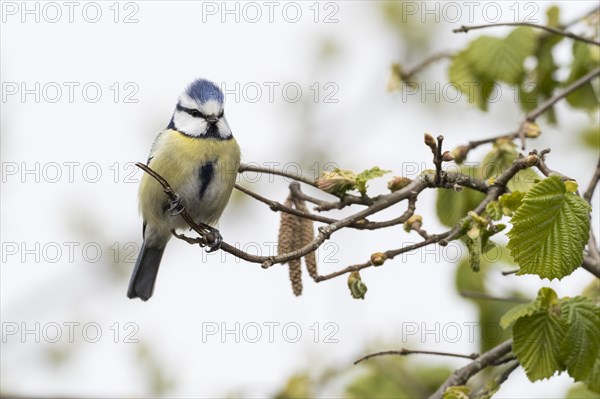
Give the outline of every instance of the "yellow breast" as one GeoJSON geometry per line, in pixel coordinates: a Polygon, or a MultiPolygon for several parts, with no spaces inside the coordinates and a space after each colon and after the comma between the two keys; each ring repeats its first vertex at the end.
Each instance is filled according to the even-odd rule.
{"type": "MultiPolygon", "coordinates": [[[[240,162],[240,149],[235,139],[223,140],[191,137],[170,129],[160,133],[154,144],[149,167],[166,179],[175,192],[179,194],[188,206],[193,206],[199,199],[200,177],[200,170],[205,163],[213,163],[215,174],[211,183],[218,191],[223,193],[225,203],[222,207],[218,206],[218,218],[228,199],[235,182],[240,162]]],[[[144,174],[141,181],[140,190],[140,209],[146,223],[164,223],[164,208],[169,200],[159,183],[149,175],[144,174]]]]}

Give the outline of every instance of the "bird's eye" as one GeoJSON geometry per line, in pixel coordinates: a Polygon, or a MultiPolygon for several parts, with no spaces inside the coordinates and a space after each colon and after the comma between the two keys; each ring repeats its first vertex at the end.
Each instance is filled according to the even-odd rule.
{"type": "Polygon", "coordinates": [[[190,115],[194,117],[203,117],[203,114],[199,111],[195,109],[191,109],[189,112],[190,115]]]}
{"type": "Polygon", "coordinates": [[[224,110],[221,110],[221,111],[218,117],[221,118],[224,116],[224,110]]]}

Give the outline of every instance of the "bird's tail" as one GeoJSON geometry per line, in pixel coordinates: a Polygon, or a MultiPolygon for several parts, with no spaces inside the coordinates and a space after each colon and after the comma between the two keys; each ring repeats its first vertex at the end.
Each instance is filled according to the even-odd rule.
{"type": "Polygon", "coordinates": [[[127,296],[132,299],[138,297],[144,301],[147,301],[152,295],[159,267],[165,249],[165,245],[161,248],[149,246],[144,242],[141,250],[136,262],[129,286],[127,296]]]}

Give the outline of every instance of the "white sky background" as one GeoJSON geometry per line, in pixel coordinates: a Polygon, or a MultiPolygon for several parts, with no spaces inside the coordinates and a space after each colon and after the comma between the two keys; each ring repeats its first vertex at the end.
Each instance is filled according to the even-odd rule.
{"type": "MultiPolygon", "coordinates": [[[[1,33],[1,146],[2,168],[1,217],[2,264],[0,284],[3,337],[0,375],[2,392],[25,395],[118,396],[147,396],[149,375],[138,354],[143,345],[175,384],[168,396],[272,395],[293,372],[346,366],[379,341],[376,350],[399,346],[466,353],[478,350],[477,342],[469,342],[467,323],[477,322],[476,309],[457,295],[454,286],[455,265],[442,260],[445,252],[433,249],[389,262],[382,268],[361,273],[369,289],[364,302],[351,299],[344,276],[316,285],[304,275],[304,294],[298,299],[292,295],[285,266],[263,270],[257,265],[234,260],[231,255],[211,255],[205,263],[200,249],[173,239],[166,250],[154,296],[148,303],[128,300],[125,295],[132,262],[114,264],[141,243],[141,219],[136,208],[139,173],[127,163],[145,160],[156,133],[167,125],[178,95],[193,78],[205,77],[227,87],[227,118],[242,148],[244,162],[311,165],[324,159],[357,171],[377,165],[399,174],[412,168],[432,168],[429,150],[422,143],[423,131],[445,135],[447,148],[516,129],[522,116],[510,92],[485,115],[463,100],[429,106],[417,95],[390,94],[385,90],[391,62],[413,65],[430,52],[459,48],[479,34],[504,35],[508,30],[500,28],[455,35],[450,30],[461,25],[491,22],[483,11],[485,2],[477,4],[471,21],[465,4],[457,3],[461,18],[450,24],[455,11],[438,6],[438,14],[422,14],[424,3],[412,3],[434,34],[430,51],[410,46],[385,24],[378,3],[365,1],[320,3],[317,23],[314,2],[293,3],[284,14],[285,3],[277,3],[270,23],[267,4],[257,2],[263,18],[251,24],[255,11],[238,2],[240,23],[231,15],[222,16],[222,2],[147,2],[97,3],[102,13],[98,23],[87,22],[81,12],[88,3],[78,1],[70,24],[67,5],[57,2],[63,16],[54,24],[55,10],[38,1],[39,23],[33,14],[21,22],[21,2],[3,2],[1,33]],[[234,335],[202,337],[203,325],[262,325],[262,339],[257,343],[235,342],[234,335]],[[460,324],[462,337],[457,343],[418,334],[403,344],[402,328],[411,323],[433,330],[436,322],[460,324]],[[38,344],[33,333],[22,337],[22,327],[34,329],[37,322],[52,339],[54,322],[61,326],[62,338],[53,344],[42,335],[38,344]],[[292,321],[300,327],[303,336],[298,343],[285,342],[281,326],[292,321]],[[81,326],[96,322],[103,334],[96,343],[85,342],[81,326]],[[31,89],[40,81],[39,102],[30,94],[23,100],[20,92],[23,81],[31,89]],[[134,323],[139,344],[124,342],[127,322],[134,323]],[[337,325],[336,343],[324,343],[327,322],[337,325]],[[324,61],[320,58],[325,38],[337,51],[324,61]],[[281,93],[287,82],[302,89],[301,100],[293,103],[294,89],[281,93]],[[68,341],[68,322],[78,322],[72,343],[68,341]],[[272,344],[265,323],[277,323],[272,344]],[[303,12],[298,23],[285,21],[294,17],[295,5],[303,12]],[[53,103],[55,86],[62,87],[62,97],[53,103]],[[72,103],[65,82],[75,82],[72,103]],[[321,333],[316,344],[312,341],[316,322],[321,333]],[[335,89],[336,104],[323,101],[335,89]],[[3,334],[15,324],[20,329],[16,335],[3,334]],[[123,18],[133,12],[136,23],[124,23],[123,18]],[[114,343],[114,323],[119,323],[120,336],[114,343]],[[50,359],[67,356],[56,368],[50,359]],[[94,86],[103,90],[94,104],[94,86]],[[137,103],[126,103],[124,97],[129,92],[137,103]],[[322,22],[333,11],[334,24],[322,22]],[[252,87],[262,88],[258,100],[252,87]],[[276,85],[270,100],[268,85],[276,85]]],[[[542,122],[544,134],[527,148],[552,148],[548,163],[586,186],[598,156],[581,148],[574,135],[588,123],[587,115],[559,105],[560,126],[548,127],[542,122]]],[[[226,241],[244,246],[257,244],[264,255],[276,239],[279,217],[264,206],[235,195],[219,225],[226,241]]],[[[416,234],[407,235],[399,228],[373,233],[342,230],[319,255],[321,274],[365,261],[371,253],[418,240],[416,234]]],[[[498,397],[562,397],[571,379],[565,376],[532,385],[520,370],[504,385],[498,397]]],[[[558,284],[529,277],[495,279],[499,292],[521,286],[533,296],[541,286],[553,286],[561,296],[576,295],[590,280],[588,273],[580,269],[558,284]]],[[[520,20],[545,23],[545,10],[552,2],[498,2],[504,22],[515,22],[515,10],[520,10],[520,20]]],[[[249,177],[242,184],[281,202],[287,194],[286,180],[249,177]]],[[[436,218],[433,192],[419,198],[418,209],[429,232],[443,231],[436,218]]],[[[597,3],[570,2],[561,6],[563,21],[578,17],[597,3]]],[[[446,62],[420,76],[432,86],[446,84],[446,62]]],[[[566,39],[557,51],[561,62],[568,64],[571,44],[566,39]]],[[[460,366],[465,361],[429,358],[418,359],[460,366]]],[[[384,192],[386,178],[371,184],[371,192],[384,192]]],[[[95,7],[88,5],[86,17],[94,19],[95,7]]],[[[304,168],[305,175],[314,176],[314,170],[304,168]]]]}

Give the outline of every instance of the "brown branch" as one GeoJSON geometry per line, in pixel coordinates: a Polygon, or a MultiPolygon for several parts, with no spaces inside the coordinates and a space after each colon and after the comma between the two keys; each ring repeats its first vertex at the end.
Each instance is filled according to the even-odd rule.
{"type": "Polygon", "coordinates": [[[540,29],[548,32],[570,38],[574,40],[583,42],[589,44],[600,46],[600,42],[577,35],[570,32],[554,28],[547,26],[524,22],[516,22],[514,23],[498,23],[481,25],[469,26],[464,26],[464,25],[459,28],[453,30],[453,33],[466,33],[472,30],[482,29],[487,28],[493,27],[512,26],[520,26],[531,27],[536,29],[540,29]]]}
{"type": "MultiPolygon", "coordinates": [[[[474,210],[475,213],[480,214],[485,210],[487,204],[495,200],[506,191],[506,186],[511,178],[519,171],[531,166],[537,161],[537,155],[531,154],[527,157],[518,159],[514,161],[512,166],[496,179],[493,185],[487,187],[487,195],[474,210]]],[[[443,246],[447,245],[450,241],[459,237],[462,233],[462,226],[467,217],[462,220],[453,228],[443,233],[435,235],[431,235],[423,241],[393,250],[389,250],[384,252],[386,260],[390,260],[398,255],[435,243],[443,246]]],[[[328,280],[350,272],[358,271],[373,266],[370,259],[364,263],[352,265],[340,270],[326,275],[320,276],[315,280],[318,282],[328,280]]],[[[423,180],[431,179],[431,175],[422,175],[423,180]]],[[[448,179],[449,175],[444,175],[444,179],[448,179]]],[[[443,186],[444,181],[440,182],[443,186]]],[[[435,184],[430,185],[435,187],[435,184]]]]}
{"type": "Polygon", "coordinates": [[[598,259],[597,258],[595,259],[589,256],[585,256],[581,266],[586,270],[591,273],[598,278],[600,278],[600,263],[598,259]]]}
{"type": "Polygon", "coordinates": [[[536,108],[527,114],[525,119],[529,122],[534,122],[542,114],[547,111],[555,104],[567,96],[580,88],[592,80],[596,77],[600,75],[600,68],[596,68],[580,78],[573,82],[563,90],[559,93],[553,96],[545,101],[536,108]]]}
{"type": "Polygon", "coordinates": [[[452,52],[441,52],[432,55],[426,58],[421,62],[415,66],[405,71],[400,71],[400,77],[403,82],[407,82],[412,76],[418,73],[432,64],[438,61],[445,59],[449,59],[453,57],[454,53],[452,52]]]}
{"type": "Polygon", "coordinates": [[[477,299],[489,300],[506,302],[519,303],[529,303],[532,301],[524,298],[510,297],[500,297],[481,292],[471,291],[465,290],[463,291],[459,291],[460,295],[466,298],[477,299]]]}
{"type": "Polygon", "coordinates": [[[448,387],[466,384],[470,378],[506,355],[512,351],[512,340],[509,340],[502,343],[490,350],[486,352],[467,365],[459,369],[455,370],[447,380],[431,395],[429,399],[442,399],[444,393],[448,387]]]}
{"type": "MultiPolygon", "coordinates": [[[[203,246],[214,243],[216,238],[207,230],[196,224],[185,208],[184,208],[178,213],[192,229],[203,238],[197,243],[203,246]]],[[[167,181],[161,176],[159,174],[143,163],[137,162],[135,165],[149,174],[160,183],[165,193],[171,201],[179,201],[180,197],[173,190],[167,181]]]]}
{"type": "Polygon", "coordinates": [[[238,170],[239,173],[249,172],[264,173],[269,174],[276,175],[289,178],[312,186],[317,187],[315,179],[308,178],[301,175],[297,175],[280,170],[272,168],[272,169],[246,164],[241,164],[238,170]]]}
{"type": "Polygon", "coordinates": [[[581,16],[574,19],[567,23],[560,25],[559,26],[564,29],[568,28],[576,24],[589,17],[595,13],[600,13],[600,7],[592,9],[581,16]]]}
{"type": "Polygon", "coordinates": [[[593,196],[594,192],[599,180],[600,180],[600,159],[599,159],[593,176],[592,177],[584,194],[583,193],[583,198],[589,203],[591,204],[591,200],[593,196]]]}
{"type": "Polygon", "coordinates": [[[503,384],[507,380],[511,373],[517,369],[520,365],[518,361],[512,360],[508,364],[504,371],[501,372],[494,380],[495,384],[492,385],[492,388],[486,386],[481,390],[477,393],[473,395],[473,399],[489,398],[492,393],[493,386],[497,387],[503,384]]]}
{"type": "Polygon", "coordinates": [[[465,159],[469,151],[481,145],[485,144],[492,143],[499,139],[506,138],[512,140],[516,138],[520,138],[522,143],[521,148],[525,149],[525,135],[524,124],[528,122],[535,123],[535,120],[541,115],[546,112],[559,101],[580,88],[595,78],[600,75],[600,68],[597,68],[572,83],[559,93],[546,100],[536,108],[527,114],[518,131],[517,132],[509,133],[482,140],[470,141],[467,145],[459,147],[463,153],[462,155],[465,159]]]}
{"type": "Polygon", "coordinates": [[[468,355],[459,354],[447,352],[430,351],[422,350],[411,350],[403,348],[399,350],[391,350],[378,352],[366,355],[360,358],[353,363],[355,365],[363,361],[367,360],[371,358],[376,357],[387,355],[395,355],[404,356],[414,354],[424,354],[444,356],[453,357],[464,358],[473,360],[479,357],[480,355],[475,353],[468,355]]]}

